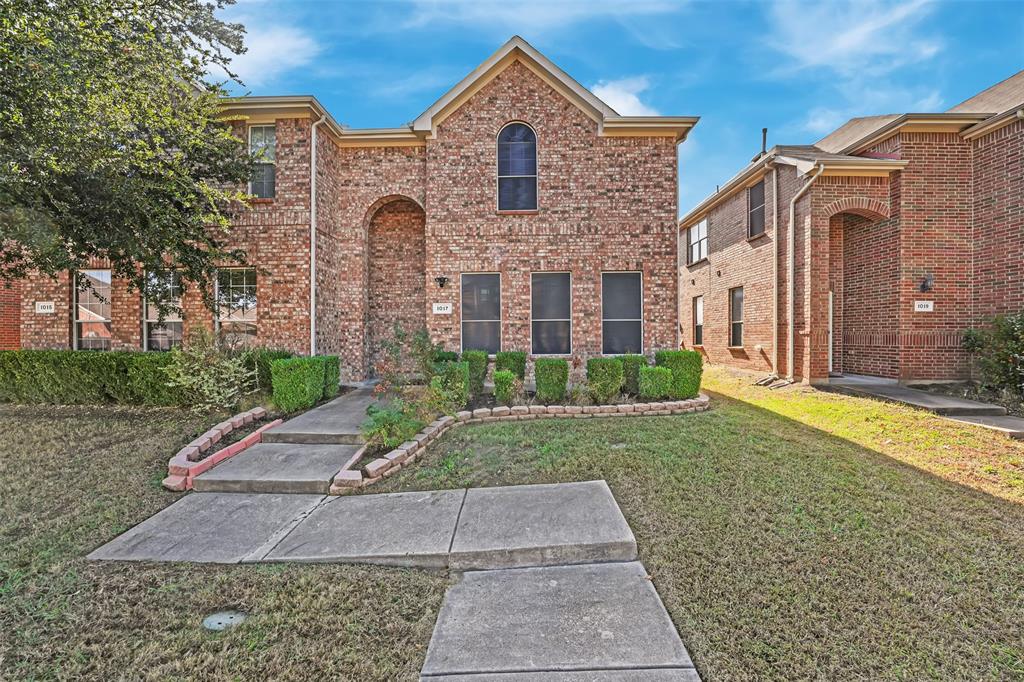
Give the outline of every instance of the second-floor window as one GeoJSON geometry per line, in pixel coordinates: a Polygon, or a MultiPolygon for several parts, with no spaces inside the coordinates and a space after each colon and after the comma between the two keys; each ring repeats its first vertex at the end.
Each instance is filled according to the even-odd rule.
{"type": "Polygon", "coordinates": [[[537,178],[536,136],[533,130],[525,124],[516,122],[506,125],[499,133],[497,143],[497,202],[499,211],[537,211],[537,178]]]}
{"type": "Polygon", "coordinates": [[[258,125],[249,128],[249,138],[250,152],[256,157],[256,161],[250,186],[250,193],[258,198],[274,198],[276,190],[276,130],[274,125],[258,125]]]}
{"type": "Polygon", "coordinates": [[[708,254],[708,218],[705,218],[698,223],[690,227],[687,231],[687,264],[692,264],[707,258],[708,254]]]}
{"type": "Polygon", "coordinates": [[[748,189],[748,237],[755,237],[765,232],[765,184],[763,180],[748,189]]]}

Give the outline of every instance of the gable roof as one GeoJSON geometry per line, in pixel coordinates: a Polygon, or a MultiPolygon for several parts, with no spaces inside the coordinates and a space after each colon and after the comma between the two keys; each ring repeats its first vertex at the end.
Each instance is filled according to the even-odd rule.
{"type": "Polygon", "coordinates": [[[876,132],[883,127],[899,118],[900,114],[888,114],[884,115],[860,117],[851,119],[835,130],[816,142],[815,146],[824,151],[832,153],[838,153],[857,141],[876,132]]]}
{"type": "Polygon", "coordinates": [[[1001,113],[1011,108],[1016,108],[1024,105],[1024,69],[958,104],[947,111],[951,113],[981,113],[994,114],[1001,113]]]}

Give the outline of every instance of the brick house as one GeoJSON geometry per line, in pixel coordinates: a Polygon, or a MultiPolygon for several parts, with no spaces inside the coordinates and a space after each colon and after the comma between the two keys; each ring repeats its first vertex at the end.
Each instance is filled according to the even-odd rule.
{"type": "Polygon", "coordinates": [[[1024,70],[943,113],[885,115],[853,119],[812,146],[776,146],[762,154],[680,220],[680,330],[684,346],[700,349],[708,360],[813,383],[827,383],[829,376],[843,373],[893,378],[901,381],[962,379],[971,376],[969,359],[961,347],[962,332],[996,314],[1024,310],[1024,70]]]}
{"type": "Polygon", "coordinates": [[[230,245],[245,249],[249,267],[222,269],[217,280],[217,313],[204,308],[197,293],[183,297],[183,318],[156,325],[140,296],[97,262],[94,268],[53,280],[35,275],[20,283],[21,293],[5,293],[1,299],[0,343],[7,347],[165,349],[178,342],[191,326],[202,325],[250,343],[298,352],[340,355],[344,380],[367,378],[395,324],[409,329],[424,328],[448,349],[525,350],[534,355],[581,357],[678,347],[677,149],[697,118],[620,116],[519,37],[514,37],[407,126],[354,130],[338,124],[313,97],[246,97],[225,102],[225,114],[243,119],[236,129],[265,155],[249,190],[258,197],[235,224],[230,245]],[[94,289],[76,293],[75,279],[89,278],[94,289]]]}

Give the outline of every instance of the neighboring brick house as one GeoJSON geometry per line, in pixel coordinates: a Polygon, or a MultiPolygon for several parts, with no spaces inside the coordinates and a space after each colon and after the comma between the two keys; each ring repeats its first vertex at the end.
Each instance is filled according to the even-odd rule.
{"type": "Polygon", "coordinates": [[[193,293],[184,297],[185,318],[161,327],[151,322],[138,293],[113,280],[101,262],[78,276],[89,278],[106,303],[87,290],[76,299],[73,277],[32,277],[23,282],[19,320],[13,321],[4,302],[5,320],[26,348],[165,348],[179,341],[191,325],[214,327],[251,343],[303,353],[339,354],[345,380],[367,378],[395,324],[410,330],[423,327],[446,348],[508,349],[572,358],[679,347],[677,323],[677,147],[698,119],[694,117],[622,117],[516,36],[411,123],[400,128],[355,130],[338,125],[313,97],[249,97],[225,102],[225,114],[242,119],[237,129],[267,155],[250,188],[258,198],[235,224],[230,243],[246,250],[249,268],[224,268],[218,281],[219,314],[210,313],[193,293]],[[53,303],[54,312],[36,312],[36,302],[53,303]]]}
{"type": "Polygon", "coordinates": [[[944,113],[877,116],[853,119],[812,146],[773,146],[681,220],[680,327],[684,346],[698,348],[712,361],[816,383],[826,383],[830,374],[861,374],[913,381],[969,378],[970,361],[961,347],[962,332],[996,314],[1024,310],[1024,70],[944,113]]]}

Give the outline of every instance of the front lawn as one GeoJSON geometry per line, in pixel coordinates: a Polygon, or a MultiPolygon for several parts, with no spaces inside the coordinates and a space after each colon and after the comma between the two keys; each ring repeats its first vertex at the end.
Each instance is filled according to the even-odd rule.
{"type": "Polygon", "coordinates": [[[542,420],[461,427],[434,444],[422,462],[367,490],[374,493],[397,490],[606,479],[636,535],[642,558],[705,680],[879,679],[1006,680],[1024,674],[1024,443],[907,408],[798,387],[778,392],[751,386],[752,377],[714,369],[706,374],[705,388],[714,398],[711,412],[642,419],[542,420]]]}
{"type": "Polygon", "coordinates": [[[277,679],[412,680],[418,675],[447,581],[443,575],[373,567],[288,565],[244,566],[93,564],[82,559],[89,551],[179,498],[159,487],[169,457],[192,436],[210,426],[176,410],[105,407],[0,406],[0,679],[277,679]],[[223,607],[239,607],[253,614],[247,622],[226,633],[212,634],[201,629],[202,617],[223,607]]]}

